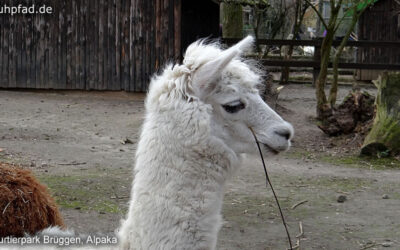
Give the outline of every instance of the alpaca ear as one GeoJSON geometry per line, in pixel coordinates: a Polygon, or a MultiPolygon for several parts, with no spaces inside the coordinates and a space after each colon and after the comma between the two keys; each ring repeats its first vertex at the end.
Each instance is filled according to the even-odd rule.
{"type": "Polygon", "coordinates": [[[213,60],[206,63],[196,70],[192,78],[192,82],[195,92],[198,96],[198,97],[202,98],[212,92],[216,86],[218,78],[220,77],[223,70],[229,63],[239,52],[235,49],[236,50],[227,50],[221,53],[219,57],[213,60]]]}
{"type": "Polygon", "coordinates": [[[253,43],[254,37],[248,36],[235,45],[228,49],[222,52],[219,57],[211,61],[206,63],[197,69],[192,78],[193,87],[195,91],[198,95],[201,98],[212,92],[216,86],[218,78],[220,77],[223,70],[232,60],[232,59],[251,47],[253,43]]]}
{"type": "Polygon", "coordinates": [[[243,39],[239,42],[227,50],[235,49],[239,50],[240,54],[246,51],[251,50],[251,49],[253,46],[254,42],[254,38],[251,36],[247,36],[247,37],[243,39]]]}

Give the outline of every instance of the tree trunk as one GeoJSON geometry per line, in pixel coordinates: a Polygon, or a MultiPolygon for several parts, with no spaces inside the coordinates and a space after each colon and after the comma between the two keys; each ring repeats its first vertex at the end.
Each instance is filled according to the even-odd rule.
{"type": "Polygon", "coordinates": [[[243,36],[243,15],[242,6],[239,4],[231,4],[223,3],[222,8],[223,8],[222,29],[223,37],[226,38],[242,38],[243,36]]]}
{"type": "Polygon", "coordinates": [[[263,17],[263,13],[257,6],[253,6],[253,30],[255,38],[255,42],[258,55],[259,53],[259,58],[262,58],[262,54],[261,56],[262,51],[260,47],[259,41],[259,30],[263,17]]]}
{"type": "Polygon", "coordinates": [[[327,102],[327,98],[325,92],[325,86],[328,73],[328,68],[330,56],[330,53],[333,41],[333,32],[327,32],[326,36],[323,40],[321,47],[321,61],[320,72],[316,82],[316,86],[317,108],[317,118],[320,120],[325,120],[323,119],[330,115],[330,108],[327,102]]]}
{"type": "Polygon", "coordinates": [[[332,109],[328,102],[325,92],[325,86],[327,78],[328,72],[328,68],[330,56],[331,49],[335,33],[339,11],[341,7],[343,0],[339,0],[335,6],[335,0],[330,0],[331,9],[330,13],[331,17],[330,16],[329,22],[326,28],[326,35],[323,40],[321,47],[321,61],[320,72],[315,85],[316,89],[317,105],[317,119],[323,121],[332,115],[332,109]]]}
{"type": "Polygon", "coordinates": [[[337,49],[333,62],[333,80],[331,86],[328,102],[330,103],[331,107],[333,107],[336,103],[338,87],[338,68],[340,57],[349,38],[356,25],[359,18],[364,11],[359,12],[358,14],[357,10],[356,12],[357,8],[356,6],[353,11],[354,11],[351,24],[350,24],[346,33],[342,40],[340,45],[337,49]]]}
{"type": "Polygon", "coordinates": [[[333,62],[333,68],[332,70],[333,78],[329,95],[328,101],[332,109],[335,106],[337,97],[338,85],[338,79],[339,73],[338,68],[340,57],[340,56],[342,53],[344,46],[341,48],[343,46],[340,46],[335,55],[333,62]]]}
{"type": "MultiPolygon", "coordinates": [[[[304,17],[307,8],[302,8],[302,0],[297,0],[295,9],[296,9],[295,13],[293,31],[292,35],[291,40],[296,40],[300,32],[300,28],[302,24],[304,17]]],[[[290,68],[288,67],[283,67],[282,70],[280,82],[282,84],[288,84],[290,72],[290,68]]],[[[291,60],[293,55],[293,51],[294,49],[292,45],[291,44],[288,48],[287,54],[284,55],[284,60],[291,60]]]]}
{"type": "Polygon", "coordinates": [[[378,89],[378,92],[375,104],[376,106],[376,114],[374,120],[373,127],[365,139],[362,147],[361,154],[368,155],[378,156],[388,155],[389,153],[396,154],[400,153],[400,77],[400,73],[384,73],[375,83],[378,89]]]}

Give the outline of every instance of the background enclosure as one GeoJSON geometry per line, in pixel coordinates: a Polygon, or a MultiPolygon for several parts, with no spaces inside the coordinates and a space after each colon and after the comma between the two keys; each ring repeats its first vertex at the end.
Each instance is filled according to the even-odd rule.
{"type": "Polygon", "coordinates": [[[218,36],[219,28],[219,5],[209,0],[204,1],[184,0],[100,0],[18,1],[6,0],[1,3],[12,7],[19,4],[40,6],[44,5],[53,7],[53,14],[4,14],[0,15],[0,88],[71,89],[122,90],[131,91],[146,91],[151,75],[155,72],[168,60],[181,60],[184,48],[199,37],[218,36]]]}

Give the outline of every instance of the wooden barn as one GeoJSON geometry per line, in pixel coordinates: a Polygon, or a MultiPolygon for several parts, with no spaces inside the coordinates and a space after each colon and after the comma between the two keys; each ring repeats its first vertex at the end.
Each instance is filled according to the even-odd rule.
{"type": "MultiPolygon", "coordinates": [[[[95,90],[120,90],[141,92],[147,90],[150,77],[168,61],[179,61],[185,48],[199,37],[219,36],[219,5],[211,0],[59,0],[26,0],[17,2],[27,6],[34,4],[38,8],[44,5],[52,8],[52,14],[17,14],[13,15],[4,13],[0,15],[0,88],[68,89],[95,90]]],[[[13,5],[15,1],[5,1],[6,4],[13,5]]]]}
{"type": "MultiPolygon", "coordinates": [[[[400,42],[400,0],[377,0],[372,7],[366,10],[361,17],[359,21],[358,38],[360,40],[377,41],[393,41],[400,42]]],[[[361,63],[377,63],[400,64],[400,48],[377,48],[359,48],[357,55],[357,61],[361,63]]],[[[357,70],[356,78],[359,80],[375,80],[381,72],[380,70],[357,70]]]]}

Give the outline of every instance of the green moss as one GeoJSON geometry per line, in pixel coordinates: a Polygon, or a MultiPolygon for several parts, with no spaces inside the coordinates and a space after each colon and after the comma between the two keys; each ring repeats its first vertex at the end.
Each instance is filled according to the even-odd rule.
{"type": "Polygon", "coordinates": [[[364,154],[379,154],[383,147],[395,154],[400,152],[400,107],[399,105],[400,89],[399,85],[400,81],[400,73],[385,73],[375,83],[378,88],[378,94],[376,100],[376,104],[377,110],[372,129],[365,140],[362,152],[364,154]]]}
{"type": "Polygon", "coordinates": [[[382,109],[378,109],[378,113],[376,122],[375,122],[373,127],[365,140],[365,144],[371,143],[377,139],[379,139],[379,142],[385,145],[397,153],[400,149],[400,125],[399,121],[392,119],[388,117],[384,114],[380,114],[381,110],[382,109]]]}

